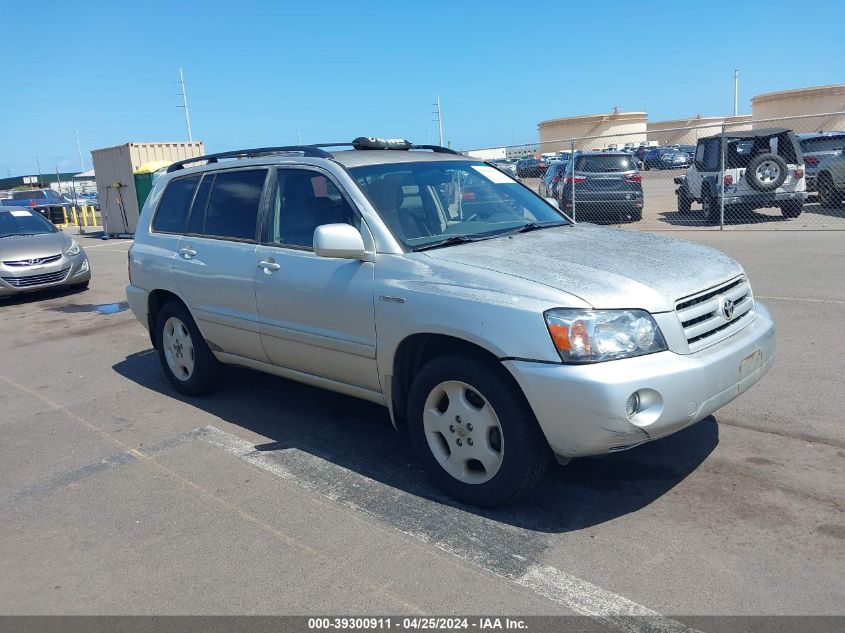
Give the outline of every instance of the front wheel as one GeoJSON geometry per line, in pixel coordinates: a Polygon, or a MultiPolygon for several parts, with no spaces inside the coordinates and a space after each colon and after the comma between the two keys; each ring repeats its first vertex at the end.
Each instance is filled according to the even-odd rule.
{"type": "Polygon", "coordinates": [[[453,497],[468,504],[489,507],[508,503],[527,493],[540,481],[550,461],[551,452],[530,407],[519,389],[501,365],[460,356],[443,356],[434,359],[424,366],[413,380],[408,399],[409,430],[415,451],[433,478],[453,497]]]}
{"type": "Polygon", "coordinates": [[[203,337],[186,307],[180,302],[170,301],[162,307],[157,320],[156,336],[159,359],[165,374],[172,386],[179,392],[185,395],[201,395],[212,391],[216,384],[220,364],[211,352],[203,337]]]}

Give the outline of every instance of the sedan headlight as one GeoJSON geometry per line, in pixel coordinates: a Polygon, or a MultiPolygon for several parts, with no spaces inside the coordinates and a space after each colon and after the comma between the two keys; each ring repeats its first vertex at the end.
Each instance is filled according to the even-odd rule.
{"type": "Polygon", "coordinates": [[[79,244],[76,240],[72,240],[71,246],[66,249],[65,254],[70,256],[74,256],[80,254],[81,248],[79,244]]]}
{"type": "Polygon", "coordinates": [[[550,335],[563,362],[576,364],[600,362],[643,355],[668,350],[667,346],[658,326],[648,312],[641,310],[600,310],[554,309],[545,312],[545,318],[550,335]]]}

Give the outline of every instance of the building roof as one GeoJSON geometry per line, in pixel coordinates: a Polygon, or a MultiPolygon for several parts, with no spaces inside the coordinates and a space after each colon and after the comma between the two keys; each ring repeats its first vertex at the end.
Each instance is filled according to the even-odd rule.
{"type": "Polygon", "coordinates": [[[548,120],[541,121],[538,125],[540,127],[563,123],[587,123],[605,121],[620,121],[643,120],[647,119],[647,112],[638,112],[614,112],[557,118],[548,120]]]}
{"type": "Polygon", "coordinates": [[[841,94],[845,94],[845,84],[832,84],[828,85],[801,88],[760,94],[751,98],[752,104],[756,103],[760,103],[772,100],[798,98],[841,94]]]}

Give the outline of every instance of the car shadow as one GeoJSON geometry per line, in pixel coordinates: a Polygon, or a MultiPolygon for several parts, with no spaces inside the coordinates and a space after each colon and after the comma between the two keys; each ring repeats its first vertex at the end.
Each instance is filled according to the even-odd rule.
{"type": "Polygon", "coordinates": [[[674,435],[625,452],[594,459],[576,459],[565,467],[553,464],[545,478],[533,492],[511,506],[489,510],[464,505],[449,498],[428,478],[414,456],[406,434],[394,430],[385,407],[247,369],[226,366],[219,390],[208,396],[196,398],[183,397],[170,386],[159,367],[157,354],[152,349],[130,355],[112,367],[118,374],[147,389],[187,403],[222,420],[271,439],[255,449],[269,452],[299,450],[394,488],[422,498],[517,527],[545,533],[561,533],[597,525],[644,508],[680,483],[705,460],[718,444],[718,427],[712,416],[674,435]]]}
{"type": "Polygon", "coordinates": [[[22,305],[79,294],[87,291],[88,287],[76,286],[66,286],[64,287],[54,288],[11,295],[0,296],[0,307],[22,305]]]}
{"type": "MultiPolygon", "coordinates": [[[[774,223],[789,221],[781,215],[779,210],[774,210],[777,215],[770,215],[752,210],[746,211],[732,211],[726,214],[724,220],[725,226],[753,224],[774,223]]],[[[701,211],[695,209],[687,213],[675,210],[659,212],[659,221],[675,226],[710,226],[703,220],[701,211]]],[[[718,226],[718,223],[711,226],[718,226]]]]}
{"type": "Polygon", "coordinates": [[[809,213],[823,216],[839,218],[845,218],[845,206],[839,207],[830,207],[824,206],[818,203],[812,203],[804,206],[804,213],[809,213]]]}

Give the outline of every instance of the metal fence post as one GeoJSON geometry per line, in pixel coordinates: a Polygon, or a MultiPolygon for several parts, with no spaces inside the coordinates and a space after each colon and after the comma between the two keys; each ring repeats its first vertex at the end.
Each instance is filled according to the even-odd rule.
{"type": "Polygon", "coordinates": [[[575,145],[574,139],[570,141],[570,161],[572,165],[572,211],[572,219],[573,223],[576,223],[576,215],[575,192],[575,145]]]}
{"type": "Polygon", "coordinates": [[[722,125],[722,136],[720,139],[720,214],[720,230],[724,230],[724,205],[725,183],[725,145],[726,145],[724,136],[726,128],[724,122],[722,125]]]}

